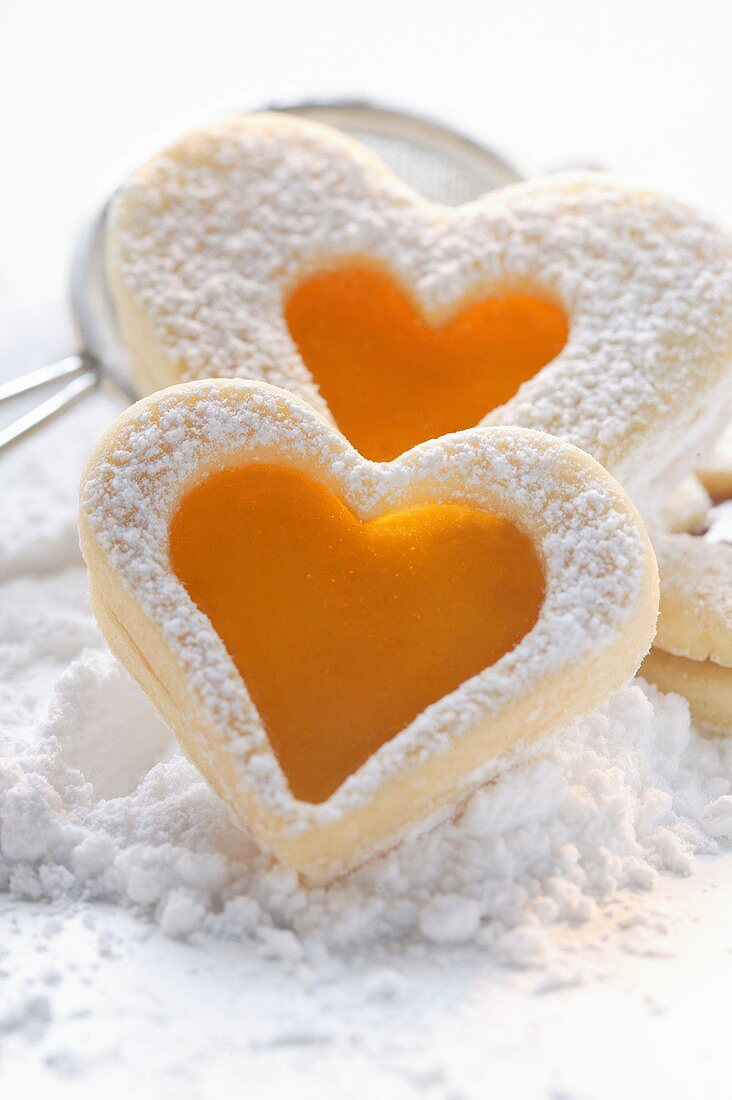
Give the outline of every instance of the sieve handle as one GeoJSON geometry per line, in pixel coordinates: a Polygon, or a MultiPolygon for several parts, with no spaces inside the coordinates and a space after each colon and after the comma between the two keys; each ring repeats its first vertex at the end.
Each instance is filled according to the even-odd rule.
{"type": "Polygon", "coordinates": [[[11,423],[0,431],[0,451],[49,420],[95,387],[99,380],[99,372],[94,360],[86,355],[72,355],[52,365],[33,371],[0,385],[0,403],[62,379],[71,379],[66,385],[51,397],[11,423]]]}

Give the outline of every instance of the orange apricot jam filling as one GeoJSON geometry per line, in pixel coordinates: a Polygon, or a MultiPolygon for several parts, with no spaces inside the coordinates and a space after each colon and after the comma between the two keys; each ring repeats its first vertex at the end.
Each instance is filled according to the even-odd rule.
{"type": "Polygon", "coordinates": [[[420,315],[411,299],[390,275],[374,266],[352,264],[313,274],[297,286],[286,304],[285,316],[291,334],[340,430],[367,459],[387,461],[425,440],[474,426],[489,412],[508,401],[524,383],[560,353],[568,337],[566,314],[556,305],[520,292],[489,298],[465,308],[445,324],[435,327],[420,315]]]}
{"type": "Polygon", "coordinates": [[[294,796],[312,804],[324,801],[385,742],[407,726],[423,710],[511,650],[535,624],[544,599],[544,571],[532,541],[506,518],[461,504],[419,505],[362,522],[335,493],[299,471],[273,464],[251,464],[216,472],[185,493],[170,529],[171,566],[198,608],[209,618],[245,682],[294,796]]]}

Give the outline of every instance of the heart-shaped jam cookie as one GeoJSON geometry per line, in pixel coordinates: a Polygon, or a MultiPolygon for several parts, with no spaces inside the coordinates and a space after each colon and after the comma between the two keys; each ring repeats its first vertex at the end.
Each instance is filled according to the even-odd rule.
{"type": "Polygon", "coordinates": [[[188,379],[223,376],[255,378],[285,387],[310,402],[368,458],[387,461],[422,440],[477,425],[512,424],[547,431],[586,449],[620,480],[646,515],[651,515],[721,429],[727,415],[732,344],[732,249],[728,235],[684,205],[601,174],[548,177],[498,191],[459,209],[440,208],[417,196],[360,145],[330,128],[287,115],[268,114],[230,120],[183,136],[132,175],[114,201],[109,216],[108,274],[138,388],[143,394],[188,379]]]}
{"type": "Polygon", "coordinates": [[[635,672],[653,636],[658,597],[655,561],[634,505],[610,476],[584,452],[547,435],[516,428],[470,430],[420,445],[389,464],[370,463],[303,401],[261,383],[221,379],[178,386],[147,398],[120,417],[91,458],[82,484],[80,530],[95,612],[111,645],[175,730],[186,751],[252,833],[285,863],[323,881],[379,850],[493,773],[503,757],[592,707],[635,672]]]}

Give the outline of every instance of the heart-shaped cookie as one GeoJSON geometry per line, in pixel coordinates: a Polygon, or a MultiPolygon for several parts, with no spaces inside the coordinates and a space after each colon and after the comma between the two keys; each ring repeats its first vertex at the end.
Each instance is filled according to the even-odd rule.
{"type": "Polygon", "coordinates": [[[420,445],[387,465],[367,461],[310,406],[288,393],[257,382],[223,380],[191,383],[154,394],[126,412],[105,436],[90,460],[82,485],[80,531],[96,615],[114,650],[158,706],[193,760],[252,832],[284,862],[322,881],[382,848],[490,775],[502,757],[592,707],[634,673],[653,636],[658,596],[654,556],[635,508],[611,476],[584,452],[549,436],[515,427],[468,431],[420,445]]]}
{"type": "Polygon", "coordinates": [[[287,115],[252,115],[188,134],[150,160],[124,184],[111,209],[108,243],[109,281],[141,393],[192,378],[234,376],[262,379],[294,391],[342,429],[368,458],[392,458],[406,446],[446,431],[499,423],[536,428],[564,438],[590,452],[623,483],[646,515],[653,513],[725,423],[732,341],[732,252],[728,235],[682,204],[597,174],[546,178],[501,190],[459,209],[440,208],[420,198],[356,143],[332,129],[287,115]]]}

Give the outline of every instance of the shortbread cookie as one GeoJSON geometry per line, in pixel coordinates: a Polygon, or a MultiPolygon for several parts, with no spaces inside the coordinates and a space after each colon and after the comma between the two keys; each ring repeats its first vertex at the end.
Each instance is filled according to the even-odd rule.
{"type": "Polygon", "coordinates": [[[732,668],[720,666],[711,661],[689,659],[664,652],[654,646],[641,667],[639,674],[666,692],[673,692],[683,695],[689,703],[692,716],[697,723],[709,731],[724,734],[732,734],[732,668]]]}
{"type": "Polygon", "coordinates": [[[357,143],[330,128],[289,116],[272,114],[244,117],[186,134],[129,178],[113,204],[109,221],[108,274],[138,388],[144,393],[184,380],[215,376],[251,377],[283,386],[309,402],[368,458],[387,461],[421,440],[476,425],[511,424],[547,431],[587,450],[620,480],[648,516],[719,433],[728,416],[732,338],[732,252],[727,234],[684,205],[601,174],[547,177],[500,190],[461,208],[440,208],[419,197],[357,143]]]}
{"type": "Polygon", "coordinates": [[[667,652],[700,661],[708,660],[732,668],[732,544],[714,542],[687,534],[669,534],[653,531],[653,542],[658,561],[661,580],[661,606],[655,646],[667,652]]]}
{"type": "Polygon", "coordinates": [[[246,827],[284,863],[323,881],[387,846],[493,773],[509,755],[590,708],[635,673],[653,637],[658,599],[656,567],[650,544],[635,507],[611,476],[584,452],[554,438],[516,427],[468,431],[423,444],[387,465],[368,462],[312,408],[289,393],[256,382],[221,380],[189,383],[154,395],[128,410],[103,438],[89,462],[81,489],[80,533],[96,615],[115,653],[150,695],[188,753],[246,827]]]}
{"type": "MultiPolygon", "coordinates": [[[[659,622],[654,648],[642,667],[641,674],[664,690],[678,692],[686,697],[696,722],[717,732],[732,733],[732,526],[721,514],[730,506],[724,503],[725,483],[723,477],[709,485],[715,488],[720,506],[712,509],[710,499],[703,519],[690,508],[686,509],[687,532],[654,531],[653,539],[658,558],[661,580],[661,598],[659,622]],[[694,538],[694,531],[703,533],[694,538]]],[[[673,516],[679,526],[684,509],[679,505],[683,494],[677,493],[676,504],[662,510],[661,519],[673,516]]],[[[720,445],[706,467],[710,471],[724,471],[724,445],[720,445]]]]}
{"type": "Polygon", "coordinates": [[[658,559],[661,578],[661,608],[655,646],[666,652],[699,661],[709,660],[724,667],[732,667],[732,535],[727,536],[722,515],[715,523],[715,516],[725,510],[725,501],[732,497],[732,456],[730,456],[730,482],[728,494],[725,479],[727,442],[721,439],[706,465],[720,507],[713,509],[706,489],[708,505],[702,518],[696,508],[686,507],[686,524],[682,527],[683,508],[681,491],[675,494],[676,503],[666,504],[660,518],[666,520],[666,530],[653,529],[653,540],[658,559]]]}
{"type": "Polygon", "coordinates": [[[719,438],[707,459],[697,469],[697,476],[714,502],[726,501],[732,499],[732,422],[719,438]]]}
{"type": "Polygon", "coordinates": [[[679,486],[666,498],[659,515],[659,521],[662,529],[670,533],[702,534],[706,526],[708,513],[713,504],[709,493],[696,475],[692,474],[683,480],[679,486]]]}

